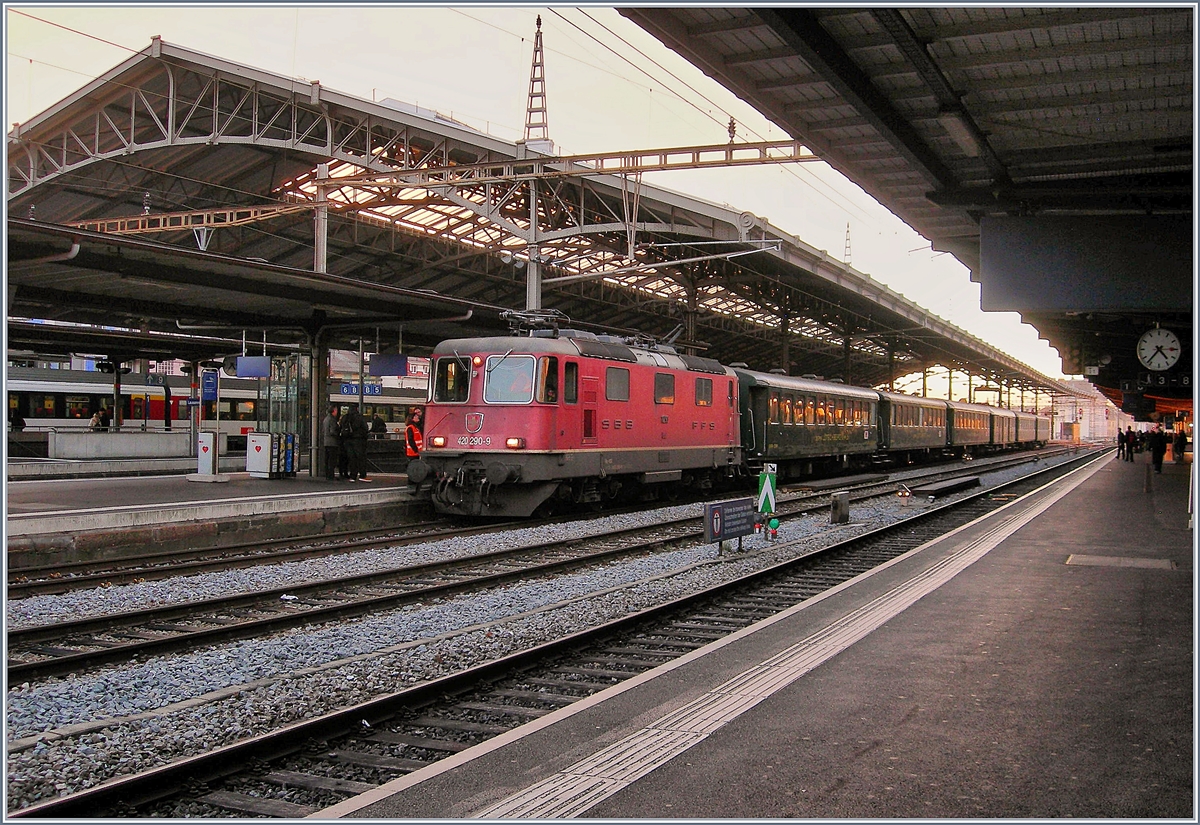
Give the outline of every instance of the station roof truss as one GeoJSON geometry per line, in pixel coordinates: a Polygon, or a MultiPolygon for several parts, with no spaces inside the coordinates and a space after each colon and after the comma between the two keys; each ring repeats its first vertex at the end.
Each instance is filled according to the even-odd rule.
{"type": "Polygon", "coordinates": [[[155,40],[146,49],[8,135],[9,221],[11,316],[107,324],[114,314],[177,333],[179,320],[261,330],[280,317],[294,330],[322,323],[351,335],[401,325],[408,350],[427,348],[458,330],[497,332],[500,310],[523,308],[530,260],[541,270],[543,307],[560,310],[580,326],[665,337],[684,326],[677,346],[760,369],[781,368],[872,385],[938,365],[1023,389],[1066,392],[1062,385],[922,309],[880,283],[758,218],[646,183],[642,176],[682,166],[726,162],[801,162],[815,158],[798,144],[718,146],[558,158],[491,137],[435,112],[391,101],[374,103],[155,40]],[[314,212],[328,204],[327,273],[315,273],[314,212]],[[33,261],[63,254],[75,238],[85,247],[74,260],[33,261]],[[134,281],[123,268],[131,257],[149,261],[134,281]],[[438,325],[435,318],[469,311],[473,318],[438,325]],[[316,306],[323,313],[319,322],[304,318],[316,306]],[[234,284],[257,284],[243,295],[234,284]]]}
{"type": "MultiPolygon", "coordinates": [[[[892,8],[851,5],[836,7],[708,7],[678,4],[619,9],[622,14],[738,96],[852,180],[930,241],[933,249],[954,254],[986,288],[990,274],[981,269],[981,228],[988,220],[1186,216],[1193,214],[1195,3],[1136,4],[1083,6],[966,4],[892,8]]],[[[1103,352],[1124,355],[1088,379],[1114,391],[1140,369],[1133,355],[1138,335],[1158,322],[1191,340],[1192,305],[1141,313],[1138,306],[1112,305],[1103,313],[1034,302],[1014,309],[1063,355],[1065,371],[1080,374],[1103,352]]],[[[1054,268],[1036,274],[1038,284],[1054,285],[1054,268]]],[[[1179,387],[1179,395],[1191,398],[1191,386],[1179,387]]]]}

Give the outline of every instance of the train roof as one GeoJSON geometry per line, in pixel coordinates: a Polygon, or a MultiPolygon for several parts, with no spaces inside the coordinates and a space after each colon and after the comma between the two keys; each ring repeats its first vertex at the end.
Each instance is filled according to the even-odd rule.
{"type": "Polygon", "coordinates": [[[877,400],[879,393],[872,389],[837,383],[770,373],[762,373],[738,368],[734,371],[750,386],[763,386],[785,390],[841,395],[847,397],[877,400]]]}
{"type": "Polygon", "coordinates": [[[434,348],[433,357],[473,353],[553,354],[564,356],[590,357],[619,362],[723,375],[730,373],[723,365],[712,359],[676,353],[672,346],[648,343],[644,345],[629,343],[617,337],[570,330],[561,330],[556,334],[536,334],[529,336],[507,336],[453,339],[441,342],[434,348]]]}
{"type": "Polygon", "coordinates": [[[1015,413],[1007,409],[984,404],[980,404],[949,401],[948,403],[950,407],[957,410],[985,412],[991,414],[997,414],[1003,417],[1015,417],[1015,413]]]}
{"type": "Polygon", "coordinates": [[[883,399],[893,403],[902,403],[931,408],[945,408],[947,401],[944,399],[915,396],[899,393],[895,393],[883,391],[878,391],[878,395],[883,399]]]}

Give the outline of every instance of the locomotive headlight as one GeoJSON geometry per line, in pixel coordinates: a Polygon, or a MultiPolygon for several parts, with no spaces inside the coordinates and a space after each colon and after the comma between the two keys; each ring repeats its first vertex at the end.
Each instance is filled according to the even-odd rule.
{"type": "Polygon", "coordinates": [[[526,445],[526,439],[519,437],[510,437],[506,439],[505,445],[508,449],[524,449],[526,445]]]}
{"type": "Polygon", "coordinates": [[[432,436],[430,440],[430,445],[433,447],[438,447],[438,448],[446,446],[446,436],[432,436]]]}
{"type": "Polygon", "coordinates": [[[472,360],[473,366],[478,367],[482,365],[483,361],[482,357],[478,355],[475,355],[472,360]]]}

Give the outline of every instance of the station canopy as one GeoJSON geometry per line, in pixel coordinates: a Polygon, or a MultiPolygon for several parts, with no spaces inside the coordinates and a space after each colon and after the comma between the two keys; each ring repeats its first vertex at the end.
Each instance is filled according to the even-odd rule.
{"type": "MultiPolygon", "coordinates": [[[[77,335],[85,352],[114,347],[129,357],[165,357],[173,341],[178,357],[229,354],[238,342],[285,350],[313,343],[425,354],[442,338],[504,332],[503,312],[535,305],[567,316],[561,326],[671,340],[676,348],[733,363],[879,386],[925,368],[947,368],[1015,389],[1070,393],[1066,387],[934,315],[864,274],[760,218],[643,182],[643,171],[690,163],[663,155],[559,159],[536,142],[507,143],[431,110],[393,101],[368,101],[154,40],[148,48],[8,134],[9,347],[59,351],[77,335]]],[[[711,156],[737,162],[732,147],[709,147],[711,156]]],[[[710,162],[695,151],[691,163],[710,162]]]]}
{"type": "Polygon", "coordinates": [[[988,3],[894,8],[858,4],[824,7],[710,7],[682,5],[623,8],[619,11],[811,149],[931,241],[934,249],[954,254],[980,283],[983,309],[1018,312],[1062,355],[1066,374],[1084,374],[1101,392],[1135,412],[1176,410],[1176,400],[1191,404],[1194,266],[1195,3],[1005,5],[988,3]],[[1140,336],[1159,328],[1171,329],[1185,344],[1178,362],[1168,371],[1159,359],[1149,368],[1136,357],[1140,336]]]}

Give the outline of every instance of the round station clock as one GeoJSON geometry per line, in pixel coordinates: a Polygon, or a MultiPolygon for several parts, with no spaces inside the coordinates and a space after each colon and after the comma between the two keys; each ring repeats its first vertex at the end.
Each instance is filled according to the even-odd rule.
{"type": "Polygon", "coordinates": [[[1181,350],[1179,338],[1171,331],[1161,328],[1147,330],[1140,338],[1137,345],[1137,355],[1141,364],[1148,369],[1154,371],[1164,371],[1173,366],[1179,359],[1181,350]]]}

